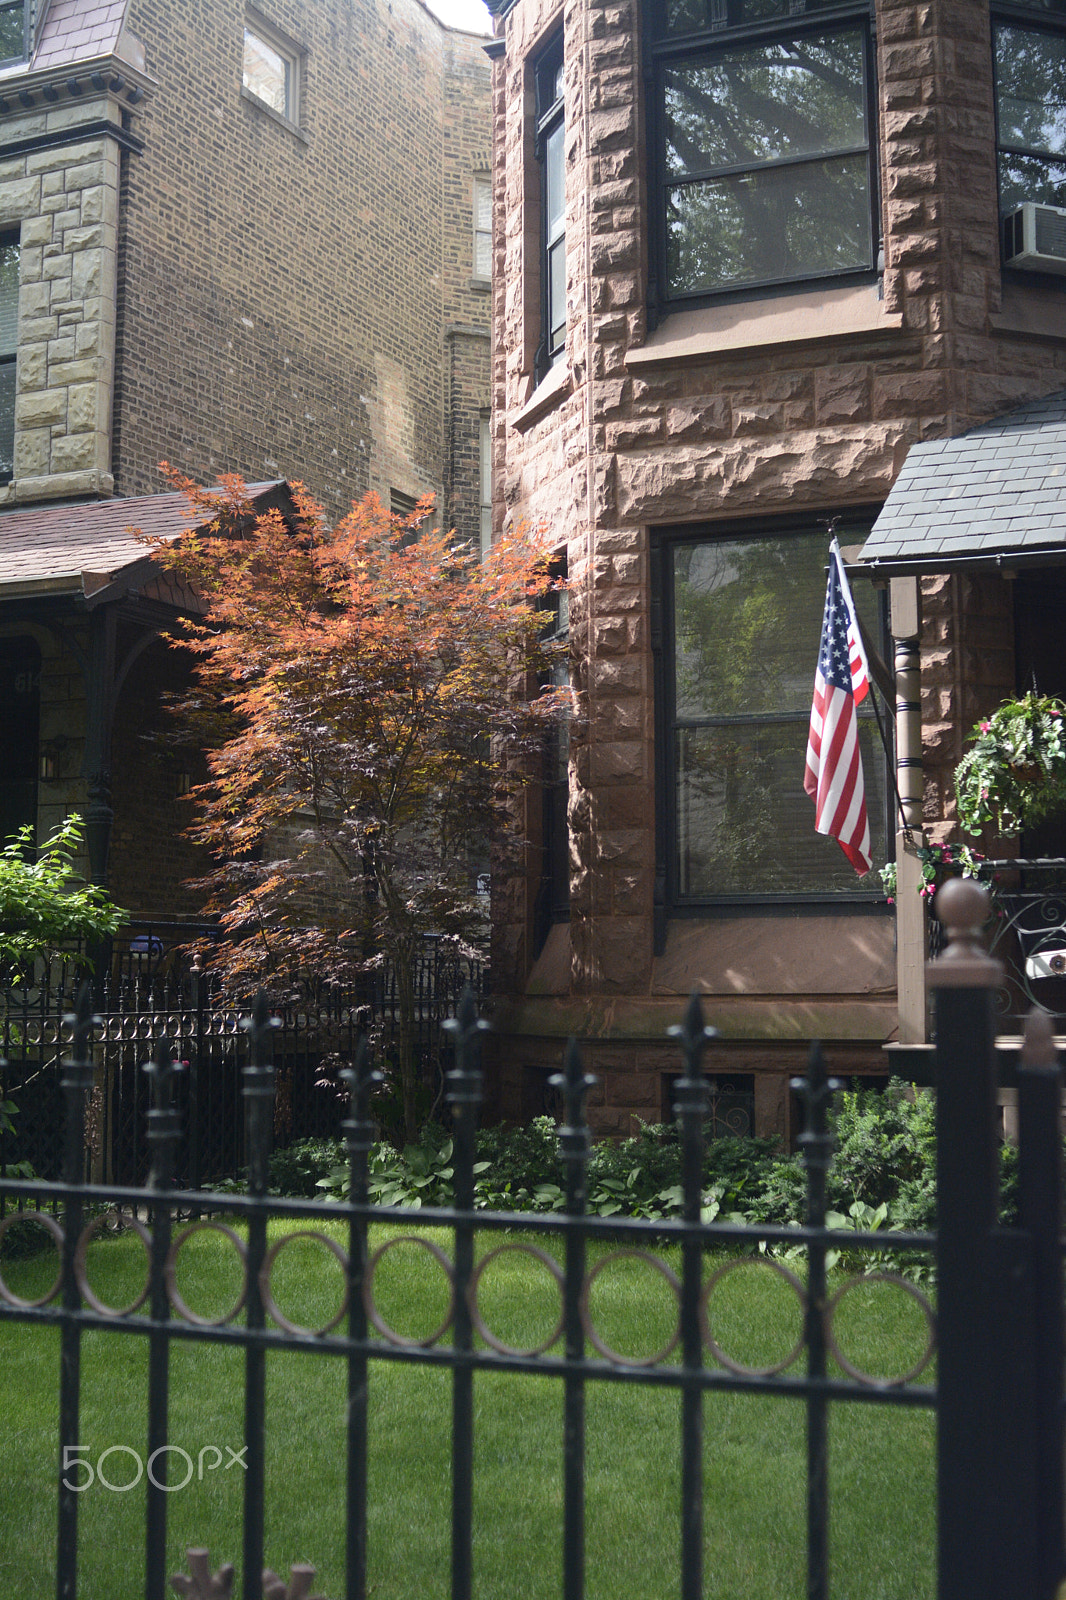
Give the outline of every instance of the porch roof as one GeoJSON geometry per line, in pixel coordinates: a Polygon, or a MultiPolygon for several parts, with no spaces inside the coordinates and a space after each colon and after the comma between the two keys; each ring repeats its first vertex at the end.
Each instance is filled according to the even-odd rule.
{"type": "MultiPolygon", "coordinates": [[[[150,552],[138,538],[138,533],[171,542],[198,524],[184,492],[173,492],[154,495],[42,506],[0,513],[0,602],[28,596],[61,595],[102,598],[117,583],[124,589],[156,571],[150,552]]],[[[248,486],[249,495],[261,507],[288,488],[283,479],[248,486]]]]}
{"type": "Polygon", "coordinates": [[[956,438],[925,441],[913,446],[862,551],[861,564],[886,574],[921,571],[938,572],[959,566],[1010,567],[1066,562],[1066,393],[1065,389],[1000,416],[956,438]]]}

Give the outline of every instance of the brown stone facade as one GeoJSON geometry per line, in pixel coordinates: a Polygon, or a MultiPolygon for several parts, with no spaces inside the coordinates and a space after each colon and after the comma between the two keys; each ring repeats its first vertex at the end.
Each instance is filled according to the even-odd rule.
{"type": "MultiPolygon", "coordinates": [[[[755,1077],[758,1131],[790,1134],[788,1083],[813,1037],[824,1039],[834,1071],[880,1073],[897,1023],[892,912],[882,901],[839,914],[792,905],[666,916],[657,939],[657,741],[651,560],[656,530],[687,523],[709,531],[740,522],[877,510],[913,442],[944,437],[1066,382],[1066,321],[1061,290],[1040,280],[1004,282],[1000,267],[989,14],[982,0],[878,1],[873,19],[883,269],[865,280],[738,296],[649,319],[652,219],[646,29],[637,0],[519,0],[497,7],[494,85],[496,232],[494,404],[495,519],[546,520],[569,564],[572,674],[579,700],[569,767],[570,918],[537,950],[533,914],[535,877],[497,888],[495,972],[508,1066],[501,1081],[501,1110],[521,1114],[521,1078],[557,1064],[567,1034],[582,1038],[601,1080],[594,1114],[603,1130],[622,1133],[661,1104],[664,1031],[696,987],[731,1070],[755,1077]],[[533,79],[537,55],[560,28],[564,37],[567,355],[537,382],[541,241],[533,79]]],[[[951,770],[972,720],[1014,686],[1010,590],[1002,580],[949,577],[926,583],[923,636],[923,716],[928,727],[926,821],[938,835],[951,831],[951,770]]],[[[536,859],[538,810],[527,818],[536,859]]]]}

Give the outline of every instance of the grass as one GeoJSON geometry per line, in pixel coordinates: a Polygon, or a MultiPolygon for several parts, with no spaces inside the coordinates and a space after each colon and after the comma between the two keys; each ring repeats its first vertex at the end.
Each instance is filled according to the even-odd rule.
{"type": "MultiPolygon", "coordinates": [[[[802,1401],[714,1392],[705,1399],[705,1591],[716,1600],[788,1600],[805,1594],[805,1433],[802,1401]]],[[[930,1600],[934,1593],[934,1420],[929,1411],[840,1402],[831,1410],[832,1600],[930,1600]]],[[[664,1600],[678,1593],[679,1403],[677,1393],[631,1384],[594,1382],[587,1389],[587,1589],[589,1600],[664,1600]]],[[[480,1372],[475,1379],[475,1593],[493,1600],[547,1600],[560,1594],[562,1396],[558,1379],[480,1372]]],[[[376,1360],[370,1375],[369,1593],[381,1600],[444,1600],[449,1593],[451,1384],[448,1372],[376,1360]]],[[[336,1600],[343,1592],[345,1362],[321,1354],[276,1352],[268,1357],[267,1562],[281,1573],[303,1560],[318,1568],[315,1590],[336,1600]]],[[[0,1333],[0,1592],[42,1600],[54,1594],[58,1336],[52,1329],[7,1321],[0,1333]]],[[[186,1570],[185,1547],[206,1544],[214,1567],[229,1559],[240,1568],[242,1470],[210,1463],[243,1442],[243,1361],[239,1351],[174,1341],[171,1348],[171,1439],[204,1469],[168,1501],[168,1571],[186,1570]]],[[[92,1331],[82,1338],[81,1434],[86,1459],[102,1469],[115,1485],[129,1481],[145,1453],[147,1349],[142,1337],[92,1331]]],[[[135,1600],[142,1592],[144,1481],[126,1492],[94,1485],[79,1498],[79,1594],[86,1600],[135,1600]]],[[[728,1272],[714,1292],[714,1336],[726,1352],[755,1366],[782,1360],[799,1334],[799,1302],[791,1287],[763,1263],[728,1272]]],[[[628,1259],[604,1267],[591,1290],[594,1320],[608,1344],[630,1356],[646,1355],[668,1340],[675,1315],[670,1287],[643,1261],[628,1259]]],[[[907,1370],[925,1343],[924,1320],[912,1300],[876,1282],[846,1295],[836,1326],[848,1359],[882,1374],[907,1370]]],[[[498,1255],[484,1272],[479,1305],[496,1336],[530,1346],[548,1337],[558,1317],[558,1294],[548,1269],[526,1250],[498,1255]]],[[[425,1335],[445,1314],[444,1274],[431,1256],[409,1241],[384,1253],[375,1275],[375,1302],[394,1327],[411,1336],[425,1335]]],[[[338,1268],[324,1245],[299,1239],[281,1251],[271,1280],[279,1308],[296,1322],[322,1324],[336,1311],[338,1268]]],[[[217,1315],[235,1299],[239,1278],[233,1246],[218,1233],[199,1234],[182,1252],[179,1288],[195,1311],[217,1315]]],[[[90,1246],[89,1281],[110,1304],[135,1297],[145,1276],[143,1247],[129,1233],[90,1246]]],[[[44,1292],[56,1269],[52,1252],[3,1265],[8,1286],[24,1296],[44,1292]]],[[[186,1476],[183,1457],[174,1456],[170,1481],[186,1476]]],[[[500,1240],[481,1238],[478,1259],[500,1240]]]]}

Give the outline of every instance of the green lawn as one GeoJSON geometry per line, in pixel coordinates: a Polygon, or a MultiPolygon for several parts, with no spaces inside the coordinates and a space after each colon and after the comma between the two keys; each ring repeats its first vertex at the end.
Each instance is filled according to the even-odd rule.
{"type": "MultiPolygon", "coordinates": [[[[803,1404],[792,1399],[715,1392],[705,1400],[705,1591],[709,1600],[798,1600],[805,1594],[805,1441],[803,1404]]],[[[839,1402],[830,1412],[833,1600],[930,1600],[934,1593],[934,1421],[930,1411],[839,1402]]],[[[589,1600],[664,1600],[678,1593],[679,1400],[676,1393],[627,1384],[588,1384],[587,1561],[589,1600]]],[[[552,1600],[560,1594],[562,1398],[559,1380],[483,1372],[476,1377],[475,1585],[484,1600],[552,1600]]],[[[371,1365],[369,1589],[383,1600],[446,1600],[449,1590],[450,1376],[382,1360],[371,1365]]],[[[345,1362],[333,1356],[280,1352],[268,1357],[267,1561],[281,1572],[297,1560],[317,1566],[316,1590],[336,1600],[343,1594],[345,1362]]],[[[54,1590],[58,1336],[54,1330],[0,1323],[0,1590],[24,1600],[51,1600],[54,1590]]],[[[242,1444],[243,1364],[240,1352],[173,1341],[170,1436],[204,1471],[169,1497],[169,1571],[183,1570],[186,1545],[208,1545],[213,1565],[240,1560],[241,1469],[209,1464],[242,1444]]],[[[83,1337],[81,1439],[94,1468],[108,1447],[103,1472],[114,1485],[129,1482],[145,1452],[147,1350],[141,1337],[93,1332],[83,1337]]],[[[124,1492],[94,1483],[78,1501],[81,1600],[140,1600],[145,1483],[124,1492]]],[[[799,1332],[798,1300],[764,1264],[729,1274],[714,1300],[714,1334],[726,1351],[754,1366],[782,1359],[799,1332]]],[[[645,1355],[666,1341],[674,1317],[672,1296],[663,1279],[641,1262],[624,1260],[602,1271],[593,1288],[593,1313],[602,1338],[626,1355],[645,1355]]],[[[848,1295],[837,1325],[849,1359],[881,1374],[906,1370],[924,1345],[924,1321],[913,1302],[883,1284],[848,1295]]],[[[558,1294],[546,1269],[526,1253],[499,1256],[486,1272],[479,1305],[496,1335],[527,1345],[547,1337],[558,1316],[558,1294]]],[[[384,1256],[376,1279],[376,1303],[403,1333],[424,1334],[441,1319],[446,1299],[442,1272],[429,1256],[410,1243],[384,1256]]],[[[321,1324],[337,1307],[337,1266],[324,1247],[300,1240],[280,1255],[272,1280],[280,1310],[295,1321],[321,1324]]],[[[237,1276],[232,1248],[219,1234],[203,1234],[182,1253],[180,1289],[195,1310],[210,1315],[233,1301],[237,1276]]],[[[109,1304],[133,1299],[143,1280],[143,1248],[129,1234],[92,1245],[89,1280],[109,1304]]],[[[50,1255],[2,1266],[11,1289],[26,1295],[43,1291],[56,1269],[50,1255]]],[[[178,1455],[171,1460],[171,1482],[188,1471],[178,1455]]],[[[479,1258],[499,1240],[481,1238],[479,1258]]]]}

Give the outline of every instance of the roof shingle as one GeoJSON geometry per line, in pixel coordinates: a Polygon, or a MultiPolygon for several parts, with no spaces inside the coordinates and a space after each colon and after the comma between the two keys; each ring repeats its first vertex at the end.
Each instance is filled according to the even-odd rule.
{"type": "Polygon", "coordinates": [[[886,568],[936,570],[938,554],[984,562],[1066,548],[1066,389],[1002,415],[956,438],[927,441],[913,445],[862,552],[862,560],[886,568]]]}

